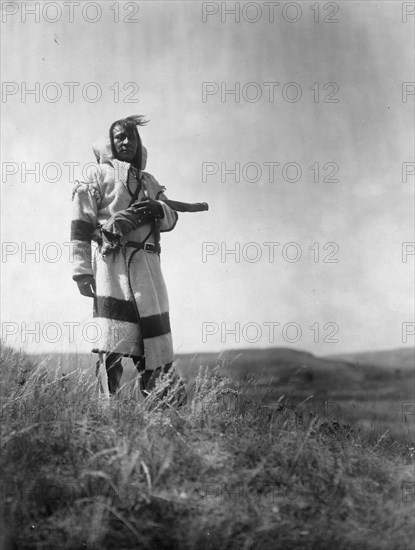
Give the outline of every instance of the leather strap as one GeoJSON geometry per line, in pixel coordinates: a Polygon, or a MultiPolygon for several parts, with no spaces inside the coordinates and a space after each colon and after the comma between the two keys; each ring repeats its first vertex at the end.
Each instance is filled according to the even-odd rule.
{"type": "Polygon", "coordinates": [[[135,203],[142,188],[142,184],[141,179],[139,179],[138,173],[137,169],[134,168],[134,174],[133,173],[132,167],[131,166],[128,174],[127,187],[127,188],[131,196],[131,200],[129,206],[130,206],[135,203]],[[131,192],[129,184],[129,179],[130,175],[135,175],[134,176],[137,182],[137,186],[133,194],[132,192],[131,192]]]}
{"type": "Polygon", "coordinates": [[[138,243],[130,241],[127,241],[125,244],[126,247],[130,247],[139,250],[143,249],[144,251],[154,253],[160,254],[161,253],[161,249],[160,245],[155,245],[157,244],[142,242],[144,243],[138,243]]]}

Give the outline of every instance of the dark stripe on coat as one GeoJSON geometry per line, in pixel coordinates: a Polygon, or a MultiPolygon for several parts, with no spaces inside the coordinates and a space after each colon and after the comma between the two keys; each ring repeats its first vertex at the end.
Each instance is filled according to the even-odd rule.
{"type": "Polygon", "coordinates": [[[71,241],[86,241],[91,242],[91,236],[94,230],[94,228],[91,223],[80,220],[72,220],[71,225],[71,241]]]}
{"type": "MultiPolygon", "coordinates": [[[[135,308],[134,303],[129,301],[108,297],[98,296],[94,301],[94,305],[93,316],[110,319],[117,321],[133,323],[137,323],[138,321],[135,308]]],[[[171,332],[170,324],[169,313],[165,312],[161,314],[157,314],[145,317],[140,317],[140,325],[141,333],[143,338],[153,338],[167,334],[171,332]]]]}
{"type": "Polygon", "coordinates": [[[122,300],[111,297],[98,296],[94,301],[93,316],[96,317],[100,317],[124,322],[135,323],[138,321],[134,304],[132,301],[122,300]]]}
{"type": "Polygon", "coordinates": [[[152,338],[164,335],[170,333],[170,321],[168,311],[163,313],[150,316],[146,317],[141,317],[141,321],[140,325],[143,338],[152,338]]]}

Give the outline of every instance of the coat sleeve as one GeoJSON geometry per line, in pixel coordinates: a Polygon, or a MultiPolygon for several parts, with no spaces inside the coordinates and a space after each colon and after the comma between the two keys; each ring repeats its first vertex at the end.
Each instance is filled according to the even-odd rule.
{"type": "Polygon", "coordinates": [[[157,199],[162,206],[164,214],[163,218],[159,220],[159,228],[161,232],[167,232],[173,230],[178,220],[178,216],[177,212],[167,205],[162,199],[167,199],[166,195],[163,192],[158,195],[157,199]]]}
{"type": "Polygon", "coordinates": [[[91,181],[87,182],[76,182],[72,195],[71,241],[73,273],[72,278],[76,281],[86,275],[93,275],[92,264],[92,250],[91,246],[92,234],[97,226],[97,216],[100,199],[100,191],[97,181],[91,181]]]}
{"type": "Polygon", "coordinates": [[[177,212],[168,206],[163,200],[168,198],[164,193],[165,188],[159,184],[155,178],[150,174],[146,173],[146,175],[150,181],[153,191],[155,199],[160,203],[163,209],[164,217],[158,220],[158,227],[160,232],[167,232],[173,230],[178,220],[178,216],[177,212]]]}

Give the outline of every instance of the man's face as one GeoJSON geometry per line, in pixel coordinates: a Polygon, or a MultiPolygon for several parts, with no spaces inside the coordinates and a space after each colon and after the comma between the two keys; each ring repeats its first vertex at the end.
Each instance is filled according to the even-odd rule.
{"type": "Polygon", "coordinates": [[[113,140],[114,148],[116,153],[116,157],[120,160],[126,162],[132,162],[137,152],[138,146],[137,138],[133,128],[126,128],[117,124],[113,129],[113,140]]]}

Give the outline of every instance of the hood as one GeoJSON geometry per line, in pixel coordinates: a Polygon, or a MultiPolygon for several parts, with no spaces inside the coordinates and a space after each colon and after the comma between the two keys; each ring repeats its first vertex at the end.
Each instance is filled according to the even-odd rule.
{"type": "MultiPolygon", "coordinates": [[[[115,159],[112,149],[109,131],[107,133],[102,135],[92,146],[95,157],[98,164],[108,164],[112,165],[118,159],[115,159]]],[[[136,126],[138,140],[141,145],[141,170],[145,170],[147,159],[147,151],[142,143],[141,138],[136,126]]]]}

